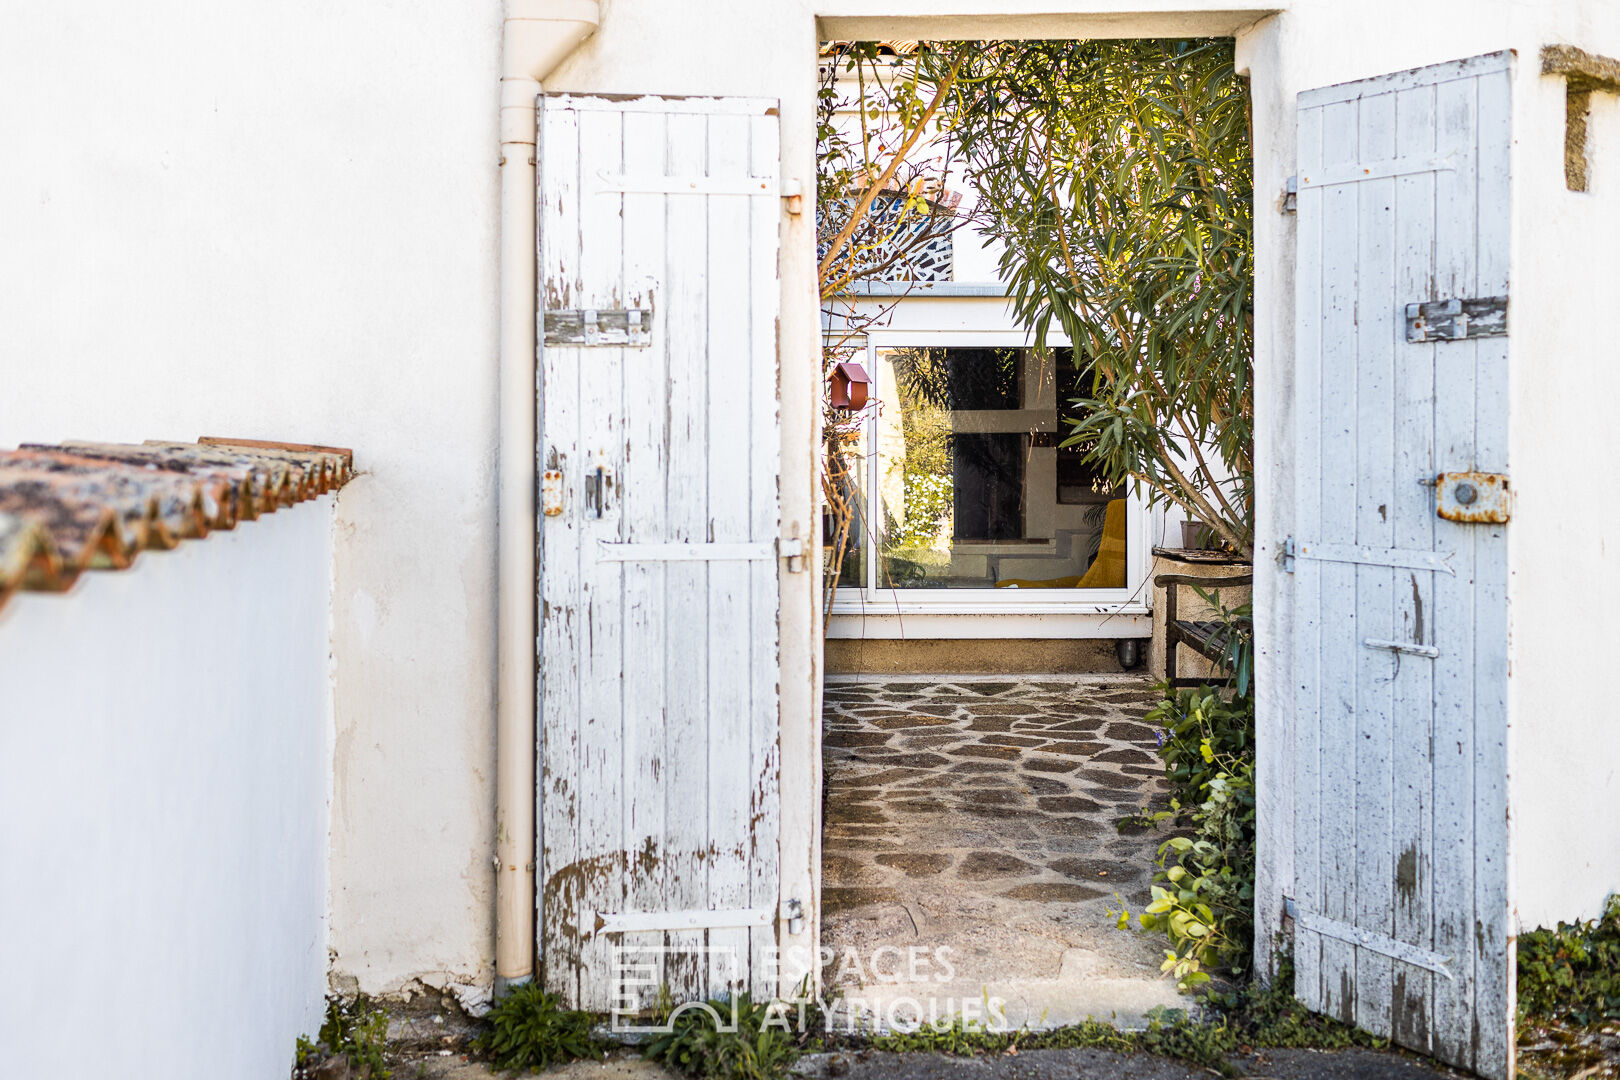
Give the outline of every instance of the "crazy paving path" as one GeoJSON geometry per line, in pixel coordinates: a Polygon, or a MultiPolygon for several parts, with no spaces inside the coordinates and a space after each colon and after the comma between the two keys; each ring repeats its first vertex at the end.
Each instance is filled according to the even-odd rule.
{"type": "MultiPolygon", "coordinates": [[[[1158,970],[1164,939],[1118,930],[1106,909],[1123,899],[1135,913],[1147,902],[1153,859],[1163,834],[1138,827],[1121,832],[1115,822],[1166,793],[1155,730],[1142,717],[1157,698],[1148,680],[1127,676],[1000,679],[945,677],[830,680],[825,690],[824,760],[826,787],[823,846],[823,944],[839,956],[869,957],[881,946],[931,949],[948,944],[956,989],[1033,979],[1046,989],[1033,995],[1034,1020],[1063,1002],[1047,1022],[1130,1013],[1177,1000],[1158,970]]],[[[874,973],[837,960],[825,977],[848,990],[882,980],[874,973]]]]}

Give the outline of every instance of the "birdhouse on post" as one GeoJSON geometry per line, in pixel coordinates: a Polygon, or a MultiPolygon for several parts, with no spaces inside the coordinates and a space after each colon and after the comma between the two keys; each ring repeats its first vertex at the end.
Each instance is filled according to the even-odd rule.
{"type": "Polygon", "coordinates": [[[842,362],[835,365],[829,377],[830,404],[835,408],[855,412],[861,410],[867,404],[870,380],[862,365],[852,362],[842,362]]]}

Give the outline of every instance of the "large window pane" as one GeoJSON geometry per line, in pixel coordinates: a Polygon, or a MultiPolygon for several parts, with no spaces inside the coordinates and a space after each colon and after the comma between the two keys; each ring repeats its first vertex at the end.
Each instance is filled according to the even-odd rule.
{"type": "MultiPolygon", "coordinates": [[[[1068,349],[911,347],[878,349],[876,378],[883,407],[875,422],[879,586],[901,588],[1072,588],[1080,584],[1103,542],[1106,520],[1123,552],[1123,505],[1108,515],[1109,492],[1080,453],[1057,448],[1069,432],[1073,398],[1085,394],[1068,349]]],[[[1118,575],[1093,575],[1086,586],[1122,587],[1122,564],[1118,575]]]]}

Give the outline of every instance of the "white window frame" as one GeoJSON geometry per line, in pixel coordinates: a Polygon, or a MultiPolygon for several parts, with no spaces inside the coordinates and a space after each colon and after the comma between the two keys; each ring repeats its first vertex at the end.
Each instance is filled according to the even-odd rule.
{"type": "MultiPolygon", "coordinates": [[[[1151,596],[1146,586],[1151,559],[1148,509],[1140,496],[1126,493],[1126,586],[1118,589],[913,589],[880,587],[877,582],[877,537],[863,533],[861,541],[865,548],[866,584],[863,588],[840,587],[834,595],[832,616],[939,615],[1055,615],[1142,614],[1148,612],[1151,596]]],[[[864,359],[875,399],[884,400],[885,388],[876,382],[879,369],[875,356],[879,349],[923,345],[933,347],[1032,347],[1033,337],[1025,331],[936,331],[868,329],[864,335],[864,359]]],[[[863,432],[866,473],[867,522],[876,521],[877,427],[869,418],[863,432]]],[[[1046,344],[1055,348],[1070,345],[1068,337],[1049,331],[1046,344]]]]}

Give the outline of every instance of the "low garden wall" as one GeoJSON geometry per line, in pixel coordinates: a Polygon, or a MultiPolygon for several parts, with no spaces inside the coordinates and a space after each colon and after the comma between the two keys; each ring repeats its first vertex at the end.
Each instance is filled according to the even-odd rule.
{"type": "Polygon", "coordinates": [[[167,551],[145,551],[122,573],[85,572],[68,593],[20,592],[0,608],[0,966],[0,1032],[9,1076],[286,1078],[297,1036],[320,1026],[327,964],[327,846],[332,760],[329,665],[332,497],[282,509],[167,551]]]}

